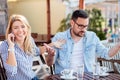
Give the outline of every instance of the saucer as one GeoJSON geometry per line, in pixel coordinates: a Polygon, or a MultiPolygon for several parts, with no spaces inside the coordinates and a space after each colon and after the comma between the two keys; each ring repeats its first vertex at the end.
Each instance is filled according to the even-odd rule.
{"type": "Polygon", "coordinates": [[[108,73],[102,73],[104,74],[100,74],[100,76],[108,76],[110,74],[108,73]]]}
{"type": "Polygon", "coordinates": [[[62,79],[65,79],[72,80],[77,78],[75,76],[67,77],[67,78],[64,76],[59,77],[62,79]]]}

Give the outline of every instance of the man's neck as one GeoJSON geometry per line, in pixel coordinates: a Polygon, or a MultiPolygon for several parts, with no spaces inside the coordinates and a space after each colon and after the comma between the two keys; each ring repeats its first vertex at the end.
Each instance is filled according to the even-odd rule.
{"type": "Polygon", "coordinates": [[[79,40],[83,37],[77,37],[73,38],[74,42],[77,43],[79,41],[81,41],[79,40]]]}
{"type": "Polygon", "coordinates": [[[79,41],[82,37],[77,36],[72,33],[72,32],[71,30],[71,35],[75,43],[79,41]]]}

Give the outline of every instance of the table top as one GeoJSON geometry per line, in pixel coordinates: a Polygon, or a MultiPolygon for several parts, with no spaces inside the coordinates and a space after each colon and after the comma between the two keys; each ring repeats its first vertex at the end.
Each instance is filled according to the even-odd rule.
{"type": "Polygon", "coordinates": [[[99,76],[99,79],[91,74],[92,73],[85,73],[84,76],[84,80],[94,80],[92,79],[97,80],[120,80],[120,75],[119,74],[109,73],[109,75],[105,76],[99,76]]]}
{"type": "MultiPolygon", "coordinates": [[[[110,73],[108,74],[110,75],[104,76],[100,76],[99,78],[92,75],[92,73],[84,73],[84,75],[83,80],[120,80],[120,74],[110,73]]],[[[47,80],[63,80],[65,79],[61,79],[60,76],[61,75],[56,74],[54,75],[50,75],[49,78],[44,79],[47,80]]],[[[75,78],[74,80],[76,80],[75,78]]]]}

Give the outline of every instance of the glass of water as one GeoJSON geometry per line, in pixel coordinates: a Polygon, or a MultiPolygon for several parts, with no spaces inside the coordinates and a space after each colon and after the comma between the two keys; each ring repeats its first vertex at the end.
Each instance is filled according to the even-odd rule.
{"type": "Polygon", "coordinates": [[[100,70],[100,64],[99,63],[95,63],[94,65],[93,63],[93,77],[98,79],[99,78],[100,70]]]}
{"type": "Polygon", "coordinates": [[[82,65],[77,66],[77,80],[83,80],[84,74],[84,64],[80,64],[82,65]]]}

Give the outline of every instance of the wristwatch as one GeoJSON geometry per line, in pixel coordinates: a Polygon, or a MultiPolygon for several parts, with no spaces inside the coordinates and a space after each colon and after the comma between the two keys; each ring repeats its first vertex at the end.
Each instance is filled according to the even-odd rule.
{"type": "Polygon", "coordinates": [[[9,53],[10,52],[14,52],[14,48],[8,48],[9,53]]]}

